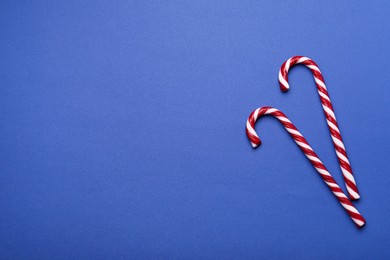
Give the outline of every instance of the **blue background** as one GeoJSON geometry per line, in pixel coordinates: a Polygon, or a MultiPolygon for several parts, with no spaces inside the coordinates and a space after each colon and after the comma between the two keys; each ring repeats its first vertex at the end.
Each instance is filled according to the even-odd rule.
{"type": "Polygon", "coordinates": [[[0,6],[0,148],[0,256],[4,259],[140,258],[175,259],[285,258],[298,259],[353,258],[388,259],[390,255],[389,95],[390,19],[388,1],[359,4],[353,1],[330,1],[326,3],[298,1],[116,1],[1,1],[0,6]],[[252,149],[245,134],[245,122],[251,110],[264,105],[271,105],[285,112],[305,136],[343,189],[345,188],[311,73],[304,66],[295,67],[290,74],[291,91],[286,94],[279,91],[277,75],[281,63],[293,55],[307,55],[319,64],[328,87],[362,198],[355,204],[367,220],[367,225],[359,231],[282,126],[274,118],[264,118],[256,126],[264,144],[257,150],[252,149]]]}

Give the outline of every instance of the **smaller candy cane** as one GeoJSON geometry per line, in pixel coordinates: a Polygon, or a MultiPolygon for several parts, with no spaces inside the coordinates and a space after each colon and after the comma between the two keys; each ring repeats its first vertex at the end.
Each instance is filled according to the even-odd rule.
{"type": "Polygon", "coordinates": [[[355,200],[360,198],[360,197],[348,158],[345,147],[343,142],[330,98],[321,72],[316,63],[312,60],[306,57],[300,56],[294,56],[283,63],[279,71],[279,81],[281,90],[285,92],[289,90],[288,75],[289,69],[297,64],[302,64],[309,68],[313,74],[313,75],[321,101],[324,112],[334,146],[336,154],[338,158],[340,166],[348,193],[351,199],[355,200]]]}
{"type": "Polygon", "coordinates": [[[254,149],[261,144],[261,142],[254,128],[257,119],[264,115],[271,115],[277,118],[283,125],[287,131],[309,160],[327,185],[351,218],[358,227],[364,226],[366,222],[363,217],[354,206],[338,185],[319,158],[299,131],[292,123],[282,112],[275,108],[269,107],[262,107],[253,111],[248,118],[246,125],[246,133],[254,149]]]}

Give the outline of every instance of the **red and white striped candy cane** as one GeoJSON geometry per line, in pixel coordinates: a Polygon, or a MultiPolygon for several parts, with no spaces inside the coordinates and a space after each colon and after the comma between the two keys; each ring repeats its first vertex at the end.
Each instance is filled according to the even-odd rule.
{"type": "Polygon", "coordinates": [[[341,189],[326,168],[319,158],[299,131],[283,113],[277,109],[270,107],[262,107],[253,111],[248,118],[246,125],[246,133],[254,149],[261,144],[261,142],[254,128],[257,119],[264,115],[271,115],[275,117],[280,121],[291,136],[313,165],[314,167],[320,175],[344,208],[348,214],[357,226],[361,227],[365,224],[365,220],[341,189]]]}
{"type": "Polygon", "coordinates": [[[296,64],[302,64],[309,68],[313,74],[320,98],[326,119],[330,132],[341,169],[348,193],[352,200],[359,199],[360,197],[345,148],[336,119],[334,111],[323,77],[317,64],[312,60],[306,57],[300,56],[294,56],[283,63],[279,71],[279,81],[281,90],[285,92],[289,90],[288,75],[289,69],[296,64]]]}

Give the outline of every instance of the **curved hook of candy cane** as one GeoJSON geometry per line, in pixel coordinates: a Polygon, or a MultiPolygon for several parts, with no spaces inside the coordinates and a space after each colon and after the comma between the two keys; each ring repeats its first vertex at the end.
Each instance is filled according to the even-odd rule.
{"type": "Polygon", "coordinates": [[[321,101],[324,112],[335,150],[340,166],[348,193],[351,199],[355,200],[360,198],[359,192],[357,188],[355,179],[353,175],[352,170],[340,132],[333,108],[325,83],[321,72],[317,64],[309,58],[302,56],[294,56],[283,63],[279,71],[279,77],[280,89],[284,92],[288,91],[290,87],[288,81],[288,73],[291,68],[292,67],[297,64],[302,64],[309,68],[313,74],[313,75],[321,101]]]}
{"type": "Polygon", "coordinates": [[[266,106],[257,109],[252,112],[249,117],[246,124],[246,133],[254,149],[255,148],[260,145],[261,141],[256,132],[254,127],[257,120],[264,115],[271,115],[279,120],[296,143],[306,156],[323,179],[326,184],[335,196],[351,218],[358,227],[364,226],[366,222],[362,215],[358,211],[344,193],[338,185],[307,141],[287,117],[280,111],[275,108],[266,106]]]}

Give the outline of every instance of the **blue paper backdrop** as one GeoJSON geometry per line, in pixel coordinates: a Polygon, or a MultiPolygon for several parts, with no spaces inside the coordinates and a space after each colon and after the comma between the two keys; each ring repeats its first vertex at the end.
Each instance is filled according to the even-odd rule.
{"type": "Polygon", "coordinates": [[[389,81],[390,3],[386,1],[359,3],[355,1],[329,1],[325,3],[300,1],[7,1],[0,3],[0,241],[0,258],[5,259],[116,259],[120,258],[157,259],[329,259],[389,259],[390,252],[389,81]],[[284,95],[278,88],[277,73],[282,62],[294,55],[304,55],[316,60],[324,74],[362,198],[356,205],[367,220],[367,226],[358,230],[282,126],[274,118],[264,118],[256,125],[264,144],[257,150],[252,149],[245,135],[245,122],[251,110],[264,105],[271,105],[284,111],[302,132],[343,188],[342,178],[310,70],[300,66],[290,72],[291,91],[284,95]]]}

